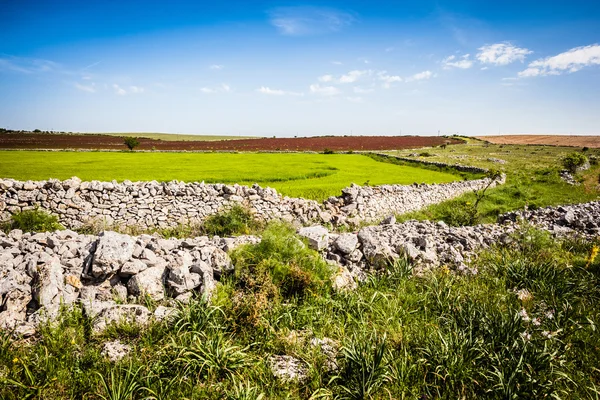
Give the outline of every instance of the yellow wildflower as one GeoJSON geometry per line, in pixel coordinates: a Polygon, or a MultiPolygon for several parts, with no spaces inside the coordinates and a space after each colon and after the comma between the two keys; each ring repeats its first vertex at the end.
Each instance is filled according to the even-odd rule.
{"type": "Polygon", "coordinates": [[[19,360],[16,356],[12,361],[14,363],[20,362],[19,361],[19,360]]]}
{"type": "Polygon", "coordinates": [[[600,247],[596,245],[594,245],[591,250],[589,256],[587,260],[586,267],[587,268],[593,263],[596,257],[597,257],[600,250],[600,247]]]}

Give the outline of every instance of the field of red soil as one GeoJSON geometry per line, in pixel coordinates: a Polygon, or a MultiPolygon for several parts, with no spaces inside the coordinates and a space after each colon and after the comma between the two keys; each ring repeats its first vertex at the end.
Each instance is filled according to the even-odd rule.
{"type": "Polygon", "coordinates": [[[503,135],[499,136],[480,136],[476,138],[496,144],[522,144],[541,145],[564,146],[600,148],[600,136],[581,136],[559,135],[503,135]]]}
{"type": "MultiPolygon", "coordinates": [[[[214,141],[165,141],[140,138],[139,150],[158,150],[219,151],[316,151],[321,152],[326,149],[337,151],[359,150],[388,150],[463,143],[461,140],[439,137],[411,136],[356,136],[350,137],[328,136],[326,137],[296,138],[266,138],[214,141]]],[[[119,137],[104,135],[45,134],[26,133],[5,133],[0,135],[0,149],[87,149],[110,150],[126,150],[123,139],[119,137]]]]}

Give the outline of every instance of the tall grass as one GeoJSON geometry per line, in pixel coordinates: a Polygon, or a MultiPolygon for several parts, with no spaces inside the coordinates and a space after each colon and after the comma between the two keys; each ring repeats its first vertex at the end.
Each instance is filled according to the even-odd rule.
{"type": "Polygon", "coordinates": [[[0,398],[12,399],[31,398],[61,399],[82,398],[132,398],[283,399],[338,398],[367,399],[431,399],[526,398],[583,399],[600,397],[600,334],[597,327],[600,317],[600,259],[589,260],[596,243],[579,240],[555,241],[546,234],[528,229],[516,235],[510,247],[497,247],[481,253],[475,262],[479,275],[461,276],[444,269],[420,276],[410,274],[410,266],[404,259],[371,277],[354,292],[336,293],[328,289],[326,275],[321,277],[318,255],[305,247],[284,226],[270,227],[264,244],[244,248],[235,255],[236,273],[222,278],[212,304],[200,301],[180,306],[178,318],[133,331],[115,329],[100,336],[93,335],[83,314],[77,310],[66,312],[56,324],[45,326],[33,341],[24,342],[0,336],[0,398]],[[308,368],[308,379],[302,383],[282,383],[273,376],[266,361],[271,354],[290,355],[302,360],[308,368]],[[301,296],[297,291],[283,291],[289,276],[275,271],[293,263],[321,284],[307,287],[301,296]],[[328,337],[340,344],[335,370],[327,367],[320,351],[301,338],[328,337]],[[115,365],[100,355],[103,342],[117,338],[133,347],[132,353],[115,365]],[[244,298],[250,304],[271,289],[274,295],[258,307],[257,323],[241,323],[235,303],[244,298]],[[254,283],[244,274],[264,262],[254,283]]]}

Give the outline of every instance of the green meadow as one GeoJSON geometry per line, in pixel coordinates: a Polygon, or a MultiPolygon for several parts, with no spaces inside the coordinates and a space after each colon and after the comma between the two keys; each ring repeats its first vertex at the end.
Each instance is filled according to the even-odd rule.
{"type": "Polygon", "coordinates": [[[367,156],[355,154],[253,153],[161,153],[123,152],[54,152],[32,151],[0,151],[0,176],[22,180],[43,180],[51,178],[64,179],[77,176],[83,180],[124,181],[152,180],[163,181],[178,180],[188,182],[225,183],[250,185],[254,183],[275,188],[284,195],[322,200],[330,196],[339,195],[341,190],[353,183],[364,185],[428,183],[438,183],[462,180],[461,176],[447,172],[430,170],[414,166],[397,165],[376,161],[367,156]]]}

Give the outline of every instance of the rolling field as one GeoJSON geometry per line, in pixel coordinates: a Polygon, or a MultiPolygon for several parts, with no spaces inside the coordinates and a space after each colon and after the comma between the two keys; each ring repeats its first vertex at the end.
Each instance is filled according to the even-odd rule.
{"type": "MultiPolygon", "coordinates": [[[[326,149],[340,151],[357,150],[393,150],[445,144],[459,144],[465,141],[452,138],[425,136],[355,136],[349,137],[333,136],[286,138],[260,138],[238,139],[228,136],[226,140],[195,140],[191,140],[186,136],[168,139],[140,137],[138,150],[202,151],[311,151],[322,152],[326,149]]],[[[127,150],[123,138],[116,135],[86,134],[57,134],[22,132],[8,132],[0,134],[0,149],[79,149],[102,150],[127,150]]],[[[135,135],[125,133],[121,135],[135,135]]]]}
{"type": "Polygon", "coordinates": [[[500,135],[496,136],[480,136],[479,139],[487,141],[494,144],[535,145],[566,146],[581,147],[600,148],[600,136],[584,136],[562,135],[500,135]]]}
{"type": "Polygon", "coordinates": [[[249,153],[239,154],[217,153],[149,153],[105,152],[67,152],[1,151],[0,156],[0,176],[22,180],[42,180],[50,178],[66,179],[74,175],[84,180],[148,180],[167,181],[175,179],[188,182],[225,183],[250,185],[254,183],[275,188],[284,195],[322,200],[330,196],[341,194],[340,190],[352,183],[373,185],[386,184],[439,183],[460,180],[460,176],[411,166],[401,166],[376,161],[364,155],[334,154],[330,155],[316,154],[263,154],[249,153]]]}

